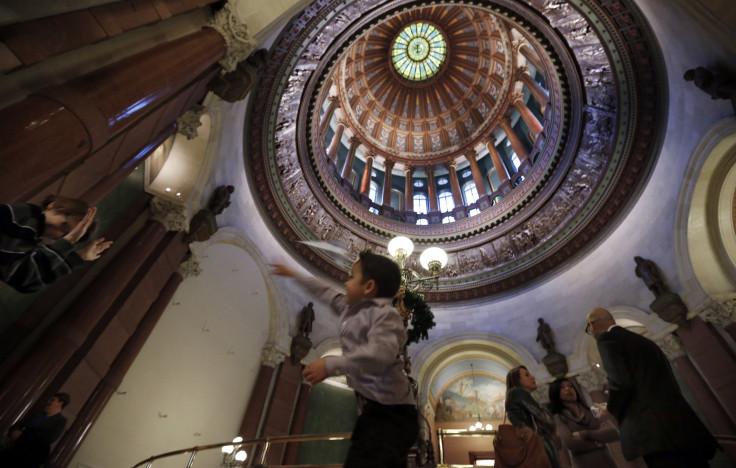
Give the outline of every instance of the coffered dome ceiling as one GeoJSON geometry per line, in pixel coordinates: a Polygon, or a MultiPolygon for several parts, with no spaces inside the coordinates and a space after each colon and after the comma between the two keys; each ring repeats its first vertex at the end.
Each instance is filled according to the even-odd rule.
{"type": "Polygon", "coordinates": [[[430,301],[471,300],[518,287],[562,266],[591,245],[628,208],[642,186],[656,158],[665,119],[663,64],[651,32],[634,5],[618,0],[531,0],[527,2],[492,0],[482,3],[457,0],[426,3],[403,0],[327,0],[312,3],[275,44],[269,64],[252,92],[244,131],[246,167],[260,208],[280,241],[306,264],[341,281],[347,276],[347,268],[299,241],[336,240],[345,244],[353,255],[366,246],[385,253],[388,240],[397,235],[409,236],[417,246],[408,264],[418,270],[417,254],[430,245],[441,245],[450,256],[437,290],[427,294],[430,301]],[[411,213],[378,206],[355,191],[338,167],[325,129],[331,128],[345,147],[353,145],[356,159],[399,178],[408,169],[438,174],[452,166],[461,171],[489,155],[511,128],[524,128],[532,98],[522,83],[534,69],[547,91],[538,114],[539,130],[528,124],[529,153],[511,179],[472,205],[458,212],[453,223],[416,225],[411,213]],[[400,59],[419,63],[431,54],[429,30],[439,32],[446,42],[445,58],[427,65],[428,77],[416,65],[412,71],[400,59]],[[409,48],[413,36],[428,39],[409,48]]]}

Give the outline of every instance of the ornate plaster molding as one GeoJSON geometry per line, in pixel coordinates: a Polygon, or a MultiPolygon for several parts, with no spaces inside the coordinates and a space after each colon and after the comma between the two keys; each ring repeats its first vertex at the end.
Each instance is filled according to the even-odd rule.
{"type": "Polygon", "coordinates": [[[191,252],[179,265],[177,272],[181,274],[185,278],[194,277],[198,276],[202,271],[199,261],[198,257],[191,252]]]}
{"type": "Polygon", "coordinates": [[[185,136],[188,140],[192,140],[198,136],[198,132],[197,130],[202,124],[200,120],[206,109],[204,106],[198,104],[189,109],[177,119],[177,132],[185,136]]]}
{"type": "Polygon", "coordinates": [[[686,356],[686,353],[681,341],[679,338],[672,334],[668,334],[659,340],[655,343],[661,348],[670,361],[680,357],[686,356]]]}
{"type": "Polygon", "coordinates": [[[214,16],[207,25],[217,31],[222,35],[226,42],[228,52],[225,58],[219,62],[227,73],[235,70],[238,63],[244,60],[256,49],[258,42],[251,37],[248,33],[248,26],[241,21],[233,10],[233,5],[229,2],[216,12],[214,16]]]}
{"type": "Polygon", "coordinates": [[[703,320],[724,327],[736,322],[736,299],[729,299],[724,301],[719,301],[711,300],[704,305],[695,313],[703,320]]]}
{"type": "Polygon", "coordinates": [[[285,360],[289,353],[274,343],[267,343],[264,347],[261,354],[261,364],[271,367],[277,367],[285,360]]]}
{"type": "Polygon", "coordinates": [[[151,212],[151,219],[161,222],[168,231],[183,231],[187,228],[189,221],[186,215],[186,207],[180,204],[159,197],[155,197],[151,200],[149,208],[151,212]]]}

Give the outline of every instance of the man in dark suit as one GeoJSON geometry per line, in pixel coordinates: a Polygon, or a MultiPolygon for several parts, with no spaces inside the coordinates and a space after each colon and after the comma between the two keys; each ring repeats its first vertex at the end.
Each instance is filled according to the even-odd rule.
{"type": "Polygon", "coordinates": [[[607,410],[619,421],[622,447],[625,458],[629,460],[642,456],[649,467],[688,468],[708,467],[708,460],[714,456],[718,444],[684,398],[672,372],[669,361],[665,355],[655,343],[642,336],[618,326],[610,312],[602,308],[594,308],[588,314],[586,331],[596,338],[603,366],[608,375],[609,397],[607,410]]]}

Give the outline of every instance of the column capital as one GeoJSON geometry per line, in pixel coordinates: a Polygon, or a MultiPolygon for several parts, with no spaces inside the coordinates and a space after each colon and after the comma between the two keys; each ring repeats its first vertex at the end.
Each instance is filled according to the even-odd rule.
{"type": "Polygon", "coordinates": [[[592,370],[579,374],[575,376],[576,380],[588,391],[598,390],[602,390],[607,381],[605,374],[599,371],[592,370]]]}
{"type": "Polygon", "coordinates": [[[374,160],[377,155],[377,154],[375,150],[371,148],[366,152],[364,156],[366,158],[366,162],[369,159],[374,160]]]}
{"type": "Polygon", "coordinates": [[[329,103],[338,107],[339,107],[342,105],[338,96],[331,95],[326,99],[330,102],[329,103]]]}
{"type": "Polygon", "coordinates": [[[517,80],[521,78],[521,76],[525,74],[529,75],[530,68],[527,66],[519,66],[515,72],[515,77],[517,80]]]}
{"type": "Polygon", "coordinates": [[[525,40],[522,39],[518,40],[512,41],[512,54],[516,54],[520,53],[520,49],[525,45],[525,40]]]}
{"type": "Polygon", "coordinates": [[[403,172],[405,176],[413,176],[415,169],[413,166],[408,166],[408,165],[404,167],[403,172]]]}
{"type": "Polygon", "coordinates": [[[200,120],[206,109],[204,106],[197,104],[189,109],[176,120],[177,128],[177,132],[185,136],[188,140],[192,140],[198,136],[197,128],[201,126],[202,124],[200,120]]]}
{"type": "Polygon", "coordinates": [[[256,49],[258,42],[251,37],[248,33],[248,27],[237,15],[233,10],[232,4],[229,0],[222,8],[215,13],[212,19],[208,22],[207,26],[219,32],[223,37],[227,46],[227,56],[219,62],[225,71],[230,72],[235,70],[238,63],[244,60],[256,49]]]}
{"type": "Polygon", "coordinates": [[[473,147],[464,152],[464,155],[468,161],[472,161],[475,162],[478,156],[478,154],[473,147]]]}
{"type": "Polygon", "coordinates": [[[275,368],[279,366],[285,359],[289,354],[288,352],[274,343],[270,342],[263,347],[261,354],[261,364],[266,366],[275,368]]]}
{"type": "Polygon", "coordinates": [[[524,97],[524,93],[513,93],[511,96],[511,102],[514,104],[520,104],[525,105],[524,100],[523,102],[524,97]]]}
{"type": "Polygon", "coordinates": [[[482,142],[491,152],[491,148],[495,149],[495,139],[492,134],[487,136],[483,137],[482,142]]]}
{"type": "Polygon", "coordinates": [[[685,350],[680,339],[674,335],[669,333],[656,342],[668,358],[671,361],[679,357],[687,356],[685,350]]]}
{"type": "Polygon", "coordinates": [[[434,175],[436,169],[434,165],[427,165],[423,167],[423,169],[426,175],[429,177],[434,175]]]}
{"type": "Polygon", "coordinates": [[[384,161],[384,167],[386,167],[388,171],[389,170],[393,169],[396,163],[395,161],[389,158],[385,158],[384,161]]]}
{"type": "Polygon", "coordinates": [[[500,120],[499,118],[499,122],[502,127],[502,128],[506,126],[511,127],[512,117],[511,115],[505,114],[500,120]]]}
{"type": "Polygon", "coordinates": [[[448,168],[448,170],[450,169],[457,170],[458,164],[456,160],[454,159],[453,159],[445,163],[448,168]]]}
{"type": "Polygon", "coordinates": [[[154,197],[151,201],[149,207],[151,214],[151,219],[160,222],[169,231],[183,231],[187,229],[189,221],[186,215],[186,211],[184,206],[175,202],[158,197],[154,197]]]}
{"type": "Polygon", "coordinates": [[[704,321],[709,322],[724,327],[736,322],[736,299],[729,299],[724,301],[718,301],[710,300],[705,305],[700,307],[697,315],[704,321]]]}
{"type": "Polygon", "coordinates": [[[354,135],[348,139],[349,144],[350,142],[351,147],[354,146],[357,148],[362,142],[362,140],[356,136],[354,135]]]}
{"type": "Polygon", "coordinates": [[[336,123],[341,126],[346,127],[348,126],[348,121],[346,118],[342,117],[336,120],[336,123]]]}
{"type": "Polygon", "coordinates": [[[177,272],[182,275],[183,278],[195,277],[199,275],[202,271],[198,258],[195,254],[190,252],[186,255],[184,259],[179,265],[177,269],[177,272]]]}

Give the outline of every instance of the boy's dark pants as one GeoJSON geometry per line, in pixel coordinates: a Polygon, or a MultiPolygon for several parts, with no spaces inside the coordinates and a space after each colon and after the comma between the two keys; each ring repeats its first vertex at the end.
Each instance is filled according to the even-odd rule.
{"type": "Polygon", "coordinates": [[[419,431],[417,411],[413,405],[383,405],[371,400],[364,399],[365,403],[362,414],[358,417],[352,435],[351,444],[344,467],[349,468],[406,468],[408,451],[415,442],[419,431]]]}

